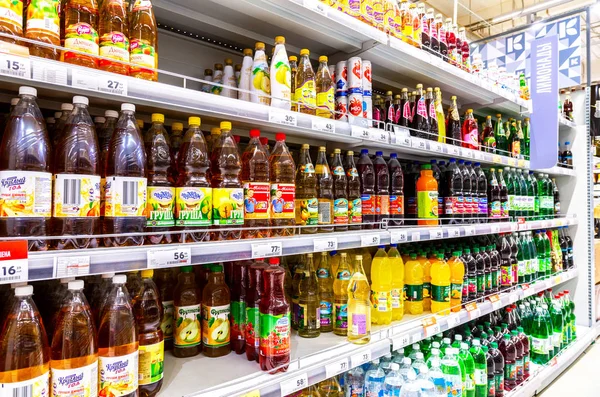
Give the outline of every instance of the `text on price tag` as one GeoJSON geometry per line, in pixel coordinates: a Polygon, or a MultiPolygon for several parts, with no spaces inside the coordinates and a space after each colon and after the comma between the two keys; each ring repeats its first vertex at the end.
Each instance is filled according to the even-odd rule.
{"type": "Polygon", "coordinates": [[[349,370],[348,362],[348,358],[344,358],[339,360],[338,360],[330,364],[327,364],[325,368],[326,370],[326,377],[329,378],[349,370]]]}
{"type": "Polygon", "coordinates": [[[367,234],[361,236],[361,246],[370,246],[379,245],[380,243],[380,238],[379,234],[367,234]]]}
{"type": "Polygon", "coordinates": [[[297,126],[297,115],[292,112],[281,111],[283,110],[269,109],[269,122],[290,126],[297,126]]]}
{"type": "Polygon", "coordinates": [[[448,237],[451,238],[456,238],[460,237],[460,229],[456,228],[448,228],[448,237]]]}
{"type": "Polygon", "coordinates": [[[326,238],[316,239],[314,241],[314,252],[321,252],[326,251],[337,250],[338,248],[338,242],[336,237],[328,237],[330,238],[326,238]]]}
{"type": "Polygon", "coordinates": [[[364,139],[370,139],[370,133],[369,128],[355,125],[351,125],[351,136],[354,137],[364,139]]]}
{"type": "Polygon", "coordinates": [[[309,386],[308,382],[308,378],[306,373],[304,373],[282,382],[280,384],[281,395],[286,396],[309,386]]]}
{"type": "Polygon", "coordinates": [[[399,230],[391,230],[390,232],[390,236],[391,244],[395,244],[404,243],[408,241],[407,231],[399,230]]]}
{"type": "Polygon", "coordinates": [[[355,354],[351,356],[351,367],[353,368],[363,364],[367,362],[371,361],[371,352],[372,351],[368,350],[363,351],[363,352],[355,354]]]}
{"type": "Polygon", "coordinates": [[[432,151],[440,153],[443,152],[442,146],[440,143],[436,142],[430,142],[430,148],[432,151]]]}
{"type": "Polygon", "coordinates": [[[412,147],[415,148],[422,150],[426,150],[426,143],[424,140],[420,139],[412,139],[411,144],[412,147]]]}
{"type": "Polygon", "coordinates": [[[472,302],[465,305],[465,309],[467,312],[470,320],[471,319],[478,318],[480,315],[480,310],[475,302],[472,302]]]}
{"type": "Polygon", "coordinates": [[[313,117],[311,118],[312,126],[312,130],[328,133],[335,133],[335,124],[333,120],[320,117],[313,117]]]}
{"type": "Polygon", "coordinates": [[[502,303],[499,295],[498,294],[494,294],[494,295],[489,296],[489,299],[492,304],[493,309],[496,310],[497,310],[502,307],[502,303]]]}
{"type": "Polygon", "coordinates": [[[408,334],[401,335],[403,336],[393,338],[392,341],[392,350],[395,351],[403,347],[407,346],[410,342],[410,338],[408,334]]]}
{"type": "Polygon", "coordinates": [[[53,272],[53,278],[59,278],[74,277],[88,275],[90,270],[90,255],[86,256],[77,256],[55,257],[55,260],[53,272]]]}
{"type": "Polygon", "coordinates": [[[276,242],[262,243],[252,244],[252,258],[263,258],[281,256],[282,254],[282,242],[276,242]]]}
{"type": "Polygon", "coordinates": [[[475,231],[475,227],[470,226],[466,226],[468,227],[465,227],[465,235],[468,236],[474,236],[476,234],[475,231]]]}
{"type": "Polygon", "coordinates": [[[152,249],[148,251],[147,258],[147,264],[148,268],[155,268],[177,266],[191,265],[191,249],[188,247],[182,247],[171,249],[152,249]]]}
{"type": "Polygon", "coordinates": [[[27,79],[31,79],[31,66],[28,47],[10,43],[3,42],[0,45],[0,74],[27,79]]]}
{"type": "Polygon", "coordinates": [[[127,79],[111,73],[110,75],[100,74],[98,77],[98,91],[106,93],[127,96],[127,79]]]}
{"type": "Polygon", "coordinates": [[[387,131],[380,129],[370,128],[369,131],[369,135],[370,139],[375,140],[381,142],[388,143],[389,141],[389,134],[387,131]]]}
{"type": "Polygon", "coordinates": [[[440,228],[436,228],[438,229],[432,229],[430,232],[430,239],[442,239],[443,237],[443,230],[440,228]]]}
{"type": "Polygon", "coordinates": [[[448,150],[449,154],[456,156],[459,156],[460,154],[460,149],[458,146],[454,145],[450,145],[448,150]]]}
{"type": "Polygon", "coordinates": [[[29,276],[28,271],[28,243],[24,240],[14,241],[0,242],[0,284],[20,282],[26,282],[29,276]]]}

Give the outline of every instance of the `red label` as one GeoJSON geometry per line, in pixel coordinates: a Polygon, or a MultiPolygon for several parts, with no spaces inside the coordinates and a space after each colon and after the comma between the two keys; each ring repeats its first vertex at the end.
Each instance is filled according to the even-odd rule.
{"type": "Polygon", "coordinates": [[[412,116],[411,112],[410,103],[408,100],[404,105],[403,110],[403,119],[410,121],[408,122],[412,121],[412,116]]]}
{"type": "Polygon", "coordinates": [[[458,215],[467,213],[465,207],[463,203],[463,197],[455,197],[449,196],[451,197],[445,197],[444,201],[445,215],[458,215]]]}
{"type": "Polygon", "coordinates": [[[270,189],[270,184],[267,182],[246,182],[244,185],[244,199],[245,219],[268,219],[269,215],[268,211],[269,207],[270,189]]]}
{"type": "Polygon", "coordinates": [[[363,76],[367,80],[365,81],[372,82],[371,69],[371,67],[369,66],[363,68],[364,70],[363,76]]]}
{"type": "Polygon", "coordinates": [[[362,195],[361,198],[362,210],[362,214],[363,216],[370,215],[376,215],[376,196],[374,195],[362,195]]]}
{"type": "Polygon", "coordinates": [[[388,113],[387,118],[389,120],[394,121],[395,119],[394,107],[392,106],[391,105],[388,109],[388,113]]]}
{"type": "Polygon", "coordinates": [[[430,32],[432,39],[437,39],[438,37],[438,33],[437,29],[434,25],[433,22],[430,31],[430,32]]]}
{"type": "Polygon", "coordinates": [[[390,214],[390,196],[388,195],[377,195],[376,198],[376,206],[377,204],[376,211],[379,216],[380,215],[386,216],[390,214]]]}
{"type": "Polygon", "coordinates": [[[276,218],[295,219],[295,184],[272,184],[270,193],[271,197],[271,214],[272,218],[276,218]]]}
{"type": "Polygon", "coordinates": [[[404,215],[404,196],[392,195],[390,195],[390,215],[404,215]]]}
{"type": "Polygon", "coordinates": [[[0,261],[9,260],[28,259],[28,244],[26,240],[17,240],[15,241],[10,241],[0,242],[0,261]]]}
{"type": "Polygon", "coordinates": [[[429,108],[429,115],[431,118],[431,119],[436,121],[437,123],[437,118],[435,110],[435,105],[434,101],[431,101],[429,108]]]}
{"type": "Polygon", "coordinates": [[[445,29],[442,25],[439,30],[439,37],[440,43],[448,44],[447,43],[447,38],[445,29]]]}
{"type": "Polygon", "coordinates": [[[401,115],[401,110],[399,106],[396,110],[394,119],[394,123],[398,124],[400,123],[401,115]]]}
{"type": "Polygon", "coordinates": [[[429,33],[429,25],[428,25],[426,16],[424,15],[422,18],[421,24],[422,26],[422,32],[428,35],[429,33]]]}
{"type": "Polygon", "coordinates": [[[356,95],[351,95],[348,100],[349,102],[349,110],[350,114],[357,117],[361,115],[362,113],[362,96],[363,95],[360,94],[356,95]]]}
{"type": "Polygon", "coordinates": [[[428,119],[427,113],[427,109],[426,105],[425,100],[422,96],[418,101],[417,105],[417,109],[416,113],[425,119],[428,119]]]}

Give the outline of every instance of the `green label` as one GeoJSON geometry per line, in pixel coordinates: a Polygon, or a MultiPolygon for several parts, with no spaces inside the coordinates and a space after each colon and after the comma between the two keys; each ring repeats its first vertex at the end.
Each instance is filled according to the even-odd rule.
{"type": "Polygon", "coordinates": [[[340,329],[346,329],[348,328],[347,317],[347,304],[334,304],[335,327],[335,328],[340,329]]]}
{"type": "Polygon", "coordinates": [[[451,288],[449,285],[443,286],[436,285],[432,285],[432,300],[438,302],[449,302],[450,300],[450,292],[451,288]]]}
{"type": "Polygon", "coordinates": [[[479,273],[476,277],[476,281],[477,289],[478,292],[484,292],[485,290],[485,275],[481,275],[479,273]]]}
{"type": "Polygon", "coordinates": [[[505,364],[505,380],[513,381],[516,380],[516,366],[513,362],[513,364],[507,364],[509,363],[505,364]]]}
{"type": "Polygon", "coordinates": [[[438,219],[438,191],[418,191],[417,194],[417,200],[418,218],[433,219],[438,219]]]}
{"type": "Polygon", "coordinates": [[[492,273],[490,272],[485,274],[485,280],[486,290],[491,290],[492,286],[492,273]]]}
{"type": "Polygon", "coordinates": [[[423,286],[423,297],[424,299],[432,297],[431,296],[431,283],[429,282],[424,282],[422,286],[423,286]]]}
{"type": "Polygon", "coordinates": [[[499,286],[499,285],[498,281],[500,277],[500,273],[499,270],[494,270],[492,273],[492,288],[495,288],[499,286]]]}
{"type": "Polygon", "coordinates": [[[160,326],[164,336],[164,340],[170,340],[173,338],[174,318],[174,301],[162,301],[163,309],[163,317],[160,326]]]}
{"type": "Polygon", "coordinates": [[[405,284],[406,294],[406,300],[415,302],[422,301],[423,299],[423,286],[422,284],[418,285],[413,285],[405,284]]]}
{"type": "Polygon", "coordinates": [[[245,328],[245,335],[246,343],[257,348],[259,347],[260,319],[260,313],[258,307],[246,307],[245,328]]]}
{"type": "Polygon", "coordinates": [[[175,188],[171,187],[159,187],[147,186],[147,227],[156,227],[173,226],[175,225],[174,218],[175,188]]]}
{"type": "Polygon", "coordinates": [[[290,349],[291,323],[290,313],[289,311],[279,315],[273,315],[262,313],[260,313],[260,347],[261,355],[269,357],[284,355],[289,355],[290,349]]]}
{"type": "Polygon", "coordinates": [[[450,295],[452,299],[457,300],[461,300],[462,298],[462,292],[463,286],[462,282],[461,284],[452,283],[450,287],[450,295]]]}
{"type": "Polygon", "coordinates": [[[244,340],[245,325],[246,307],[245,302],[239,301],[231,301],[231,311],[229,316],[230,320],[232,339],[237,340],[244,340]]]}

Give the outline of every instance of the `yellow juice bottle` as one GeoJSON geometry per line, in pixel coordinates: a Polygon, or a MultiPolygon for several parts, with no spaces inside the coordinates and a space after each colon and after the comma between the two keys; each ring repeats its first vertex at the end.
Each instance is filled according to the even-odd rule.
{"type": "Polygon", "coordinates": [[[333,285],[334,295],[334,302],[333,306],[334,314],[334,321],[333,332],[337,335],[346,336],[348,332],[348,295],[347,290],[351,276],[347,258],[347,253],[344,252],[340,254],[340,259],[333,285]]]}
{"type": "Polygon", "coordinates": [[[431,304],[431,311],[434,313],[439,313],[443,315],[448,315],[450,312],[450,282],[451,276],[450,271],[450,267],[447,262],[443,258],[443,253],[439,252],[437,254],[437,259],[431,265],[431,283],[432,287],[431,304]]]}
{"type": "MultiPolygon", "coordinates": [[[[371,303],[371,320],[373,324],[387,324],[391,323],[392,317],[392,299],[391,295],[392,283],[392,270],[386,253],[383,246],[379,246],[379,248],[372,260],[371,273],[372,286],[370,299],[371,303]]],[[[360,257],[362,266],[362,255],[356,255],[355,258],[360,257]]]]}
{"type": "Polygon", "coordinates": [[[404,298],[403,294],[404,286],[404,263],[402,257],[401,257],[396,244],[392,244],[387,252],[388,258],[392,273],[391,285],[392,313],[392,320],[395,321],[402,319],[404,312],[404,298]]]}
{"type": "Polygon", "coordinates": [[[358,254],[355,258],[353,273],[347,287],[347,316],[348,324],[347,337],[350,342],[358,344],[364,344],[370,342],[371,322],[371,307],[369,299],[371,295],[371,290],[362,265],[362,255],[358,254]]]}
{"type": "Polygon", "coordinates": [[[407,309],[407,313],[415,315],[423,313],[423,275],[424,277],[423,265],[417,258],[417,253],[411,253],[410,258],[405,265],[405,289],[406,293],[405,300],[405,305],[407,309]]]}
{"type": "Polygon", "coordinates": [[[461,309],[462,298],[463,280],[465,272],[465,266],[461,258],[461,251],[454,251],[452,257],[448,260],[448,264],[450,268],[451,277],[450,292],[450,298],[451,308],[452,312],[459,312],[461,309]]]}
{"type": "MultiPolygon", "coordinates": [[[[363,261],[363,268],[366,276],[370,283],[371,281],[372,256],[371,252],[369,251],[369,247],[363,247],[362,249],[358,250],[358,248],[354,254],[358,254],[362,255],[363,261]]],[[[350,263],[354,263],[353,259],[350,263]]]]}
{"type": "Polygon", "coordinates": [[[332,273],[332,277],[336,278],[335,277],[337,274],[337,272],[341,256],[339,252],[337,251],[333,251],[329,252],[329,257],[330,255],[329,261],[331,268],[332,273]]]}
{"type": "Polygon", "coordinates": [[[423,251],[419,251],[418,259],[422,265],[423,269],[423,308],[426,312],[431,310],[431,272],[430,274],[431,263],[427,257],[426,253],[423,251]]]}

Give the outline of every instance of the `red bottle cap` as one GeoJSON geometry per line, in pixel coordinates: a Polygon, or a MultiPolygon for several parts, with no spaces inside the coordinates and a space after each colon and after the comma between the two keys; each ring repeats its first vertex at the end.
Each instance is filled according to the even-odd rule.
{"type": "Polygon", "coordinates": [[[286,135],[285,137],[285,133],[279,132],[277,132],[275,138],[276,136],[276,141],[285,141],[286,135]]]}
{"type": "Polygon", "coordinates": [[[268,138],[266,137],[260,137],[260,143],[263,145],[268,145],[268,138]]]}
{"type": "Polygon", "coordinates": [[[239,143],[241,138],[240,136],[236,135],[233,136],[236,143],[239,143]]]}
{"type": "Polygon", "coordinates": [[[272,265],[279,265],[280,263],[280,259],[278,258],[270,258],[269,260],[269,264],[272,265]]]}
{"type": "Polygon", "coordinates": [[[251,129],[249,133],[249,134],[251,138],[255,138],[260,137],[260,130],[256,129],[251,129]]]}

